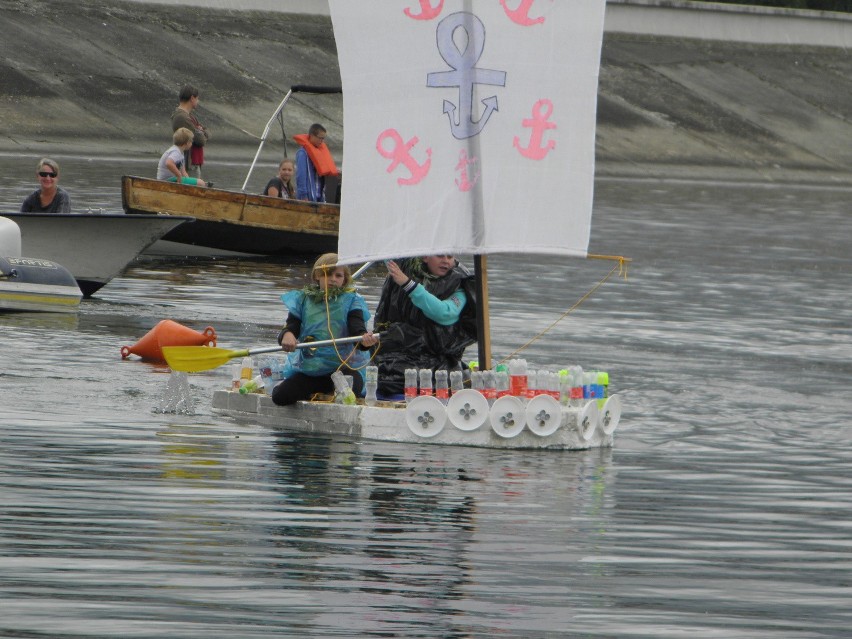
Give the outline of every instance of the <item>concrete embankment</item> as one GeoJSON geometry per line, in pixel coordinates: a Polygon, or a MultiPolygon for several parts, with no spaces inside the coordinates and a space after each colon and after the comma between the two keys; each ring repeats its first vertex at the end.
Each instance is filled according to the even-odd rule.
{"type": "MultiPolygon", "coordinates": [[[[169,117],[180,85],[191,81],[201,89],[200,117],[214,131],[207,157],[244,161],[252,157],[268,119],[292,84],[336,85],[340,83],[332,28],[328,15],[152,4],[111,0],[0,0],[0,20],[4,26],[0,67],[0,152],[99,154],[106,153],[158,157],[170,140],[169,117]]],[[[788,23],[779,31],[778,14],[749,12],[750,27],[762,34],[772,25],[774,43],[749,42],[729,28],[732,40],[716,39],[695,26],[716,13],[711,8],[666,18],[664,35],[657,35],[635,16],[627,22],[637,28],[617,25],[626,20],[614,4],[608,8],[600,78],[597,147],[597,175],[784,180],[852,183],[852,58],[845,44],[851,23],[847,15],[788,23]],[[836,31],[824,40],[832,46],[810,43],[836,31]]],[[[298,95],[286,108],[282,125],[288,136],[302,132],[311,121],[327,123],[333,150],[338,156],[343,135],[340,97],[298,95]]],[[[280,127],[276,122],[264,155],[267,159],[282,155],[280,127]]],[[[631,13],[672,8],[621,2],[631,13]]]]}

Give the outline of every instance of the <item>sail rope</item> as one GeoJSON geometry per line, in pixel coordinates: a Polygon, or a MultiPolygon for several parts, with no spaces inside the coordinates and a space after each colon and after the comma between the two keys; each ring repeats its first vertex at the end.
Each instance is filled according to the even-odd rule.
{"type": "Polygon", "coordinates": [[[514,351],[496,363],[502,364],[516,356],[542,337],[552,329],[560,322],[583,303],[599,288],[610,279],[613,275],[617,274],[627,280],[627,266],[632,260],[623,256],[588,254],[587,259],[594,259],[613,260],[617,262],[607,274],[594,286],[548,326],[514,351]]]}
{"type": "MultiPolygon", "coordinates": [[[[337,345],[336,337],[333,333],[331,322],[331,312],[329,304],[329,299],[328,290],[326,289],[323,296],[325,304],[327,328],[329,334],[331,338],[332,344],[340,364],[337,369],[337,371],[347,365],[351,370],[356,371],[364,369],[372,363],[379,351],[381,345],[377,344],[366,363],[358,367],[354,367],[349,364],[349,360],[355,353],[357,349],[357,343],[345,358],[344,358],[340,352],[337,345]]],[[[324,273],[326,273],[328,268],[325,264],[322,267],[324,273]]]]}

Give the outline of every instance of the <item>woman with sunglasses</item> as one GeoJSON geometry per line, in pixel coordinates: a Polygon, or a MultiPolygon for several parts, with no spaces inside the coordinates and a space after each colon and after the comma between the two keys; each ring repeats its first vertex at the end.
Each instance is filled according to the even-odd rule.
{"type": "Polygon", "coordinates": [[[27,197],[22,204],[20,211],[25,212],[70,213],[70,195],[58,185],[59,169],[57,162],[47,158],[43,158],[39,161],[36,172],[40,187],[27,197]]]}

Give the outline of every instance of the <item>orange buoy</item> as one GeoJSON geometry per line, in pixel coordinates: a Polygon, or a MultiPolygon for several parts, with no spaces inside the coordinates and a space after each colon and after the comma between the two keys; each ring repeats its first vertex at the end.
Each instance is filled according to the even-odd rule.
{"type": "Polygon", "coordinates": [[[131,353],[139,356],[144,360],[156,362],[164,362],[162,351],[162,346],[200,346],[207,345],[216,346],[216,334],[214,328],[209,326],[202,332],[191,329],[171,320],[166,319],[161,321],[133,346],[122,346],[121,351],[122,359],[126,359],[131,353]]]}

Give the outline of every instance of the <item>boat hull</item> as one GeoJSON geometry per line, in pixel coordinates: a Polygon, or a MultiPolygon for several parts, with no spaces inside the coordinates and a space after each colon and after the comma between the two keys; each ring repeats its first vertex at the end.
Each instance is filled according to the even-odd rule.
{"type": "Polygon", "coordinates": [[[339,205],[308,202],[269,197],[213,188],[206,188],[126,175],[122,179],[122,201],[125,212],[132,214],[147,213],[161,213],[171,215],[188,215],[197,219],[194,224],[176,228],[164,236],[163,240],[195,247],[192,253],[197,255],[201,246],[211,250],[253,255],[279,256],[297,254],[313,254],[336,251],[339,216],[339,205]]]}
{"type": "Polygon", "coordinates": [[[192,219],[186,216],[180,217],[154,215],[130,216],[123,214],[98,214],[7,213],[2,216],[13,220],[20,227],[22,239],[22,253],[30,257],[46,259],[61,264],[71,272],[85,297],[91,296],[115,277],[121,274],[137,256],[167,233],[192,219]]]}
{"type": "Polygon", "coordinates": [[[374,406],[358,405],[354,406],[319,402],[300,402],[292,406],[276,406],[267,395],[221,390],[214,392],[212,407],[215,412],[237,419],[289,431],[317,434],[335,435],[379,441],[508,449],[580,450],[612,446],[617,423],[607,420],[596,411],[562,407],[559,427],[552,433],[545,436],[535,434],[528,425],[511,437],[500,436],[487,420],[473,430],[461,430],[449,420],[438,432],[425,435],[417,434],[416,420],[414,427],[409,426],[413,416],[407,404],[374,406]],[[585,418],[592,415],[592,422],[585,418]]]}
{"type": "Polygon", "coordinates": [[[0,311],[28,311],[73,313],[77,311],[82,297],[81,291],[73,277],[67,269],[60,265],[48,260],[20,257],[0,257],[0,311]]]}

